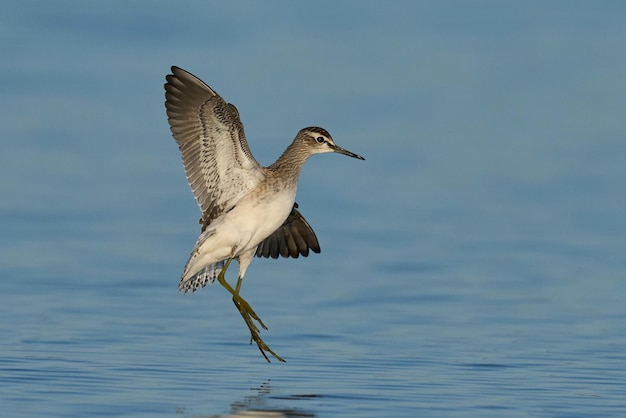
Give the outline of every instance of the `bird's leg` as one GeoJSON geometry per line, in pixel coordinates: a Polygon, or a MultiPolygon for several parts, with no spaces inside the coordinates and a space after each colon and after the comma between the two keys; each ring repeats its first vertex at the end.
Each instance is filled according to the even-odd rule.
{"type": "Polygon", "coordinates": [[[232,259],[233,258],[229,258],[218,276],[218,281],[233,297],[233,302],[239,311],[250,331],[251,335],[250,343],[255,342],[265,359],[270,362],[266,352],[270,354],[278,360],[282,362],[286,361],[272,351],[262,339],[259,334],[259,330],[253,321],[257,321],[262,328],[267,329],[265,325],[255,312],[251,307],[248,302],[239,295],[240,287],[241,289],[242,278],[239,277],[235,290],[226,282],[225,273],[232,259]]]}
{"type": "Polygon", "coordinates": [[[256,320],[264,329],[268,329],[262,321],[246,301],[239,294],[242,279],[239,277],[236,289],[232,288],[225,278],[226,271],[233,258],[229,258],[218,276],[219,283],[233,296],[233,300],[239,311],[243,316],[242,308],[247,314],[247,319],[245,316],[244,319],[251,329],[251,333],[254,329],[258,335],[258,329],[252,321],[252,319],[256,320]]]}
{"type": "Polygon", "coordinates": [[[270,354],[279,361],[283,362],[286,361],[277,354],[264,342],[259,334],[259,329],[254,325],[253,319],[257,321],[265,330],[267,328],[251,308],[247,301],[246,301],[238,295],[233,297],[233,301],[247,325],[251,334],[250,344],[253,340],[257,345],[261,353],[268,362],[270,362],[266,352],[270,354]]]}

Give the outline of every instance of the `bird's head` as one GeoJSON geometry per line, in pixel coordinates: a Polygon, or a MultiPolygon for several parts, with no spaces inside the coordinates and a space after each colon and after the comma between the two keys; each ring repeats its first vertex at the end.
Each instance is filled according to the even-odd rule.
{"type": "Polygon", "coordinates": [[[296,138],[306,145],[311,154],[334,152],[345,155],[362,160],[365,159],[361,156],[353,153],[335,144],[330,134],[325,129],[318,127],[308,127],[300,130],[296,138]]]}

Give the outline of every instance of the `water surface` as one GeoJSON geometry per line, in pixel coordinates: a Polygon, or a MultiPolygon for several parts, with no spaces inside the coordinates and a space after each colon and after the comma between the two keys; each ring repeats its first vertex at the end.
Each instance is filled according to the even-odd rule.
{"type": "Polygon", "coordinates": [[[358,417],[404,416],[623,416],[626,411],[625,209],[624,126],[626,57],[623,50],[625,7],[620,3],[549,2],[414,2],[296,5],[288,2],[189,3],[139,2],[114,5],[67,1],[54,3],[8,2],[2,15],[3,87],[0,91],[2,127],[0,226],[0,406],[11,417],[50,416],[214,416],[269,411],[287,416],[358,417]],[[224,290],[214,285],[190,296],[176,293],[179,276],[198,232],[198,211],[185,180],[177,148],[166,125],[162,84],[170,65],[182,66],[205,80],[240,110],[252,150],[262,164],[271,164],[301,127],[320,124],[330,131],[338,144],[365,156],[365,162],[328,154],[312,158],[303,171],[297,202],[319,237],[323,253],[299,260],[254,260],[246,276],[242,292],[269,327],[263,338],[288,362],[267,364],[248,340],[245,327],[224,290]]]}

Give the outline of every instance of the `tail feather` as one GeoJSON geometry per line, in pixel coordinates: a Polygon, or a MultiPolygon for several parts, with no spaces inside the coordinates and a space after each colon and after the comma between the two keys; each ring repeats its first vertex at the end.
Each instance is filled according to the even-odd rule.
{"type": "Polygon", "coordinates": [[[192,276],[185,281],[182,277],[177,290],[185,292],[186,293],[190,291],[195,292],[200,287],[204,287],[208,283],[212,285],[220,273],[226,261],[223,260],[218,262],[205,266],[192,276]]]}

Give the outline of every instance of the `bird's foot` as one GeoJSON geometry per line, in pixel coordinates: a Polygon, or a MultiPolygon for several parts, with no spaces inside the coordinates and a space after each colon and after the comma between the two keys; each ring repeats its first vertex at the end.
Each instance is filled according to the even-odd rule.
{"type": "Polygon", "coordinates": [[[284,362],[286,361],[278,355],[272,350],[267,345],[262,339],[259,334],[259,329],[254,322],[255,320],[262,328],[267,330],[266,326],[244,298],[238,295],[233,297],[233,301],[248,327],[251,334],[250,345],[254,341],[257,345],[264,358],[269,362],[271,362],[266,353],[268,353],[279,361],[284,362]]]}

